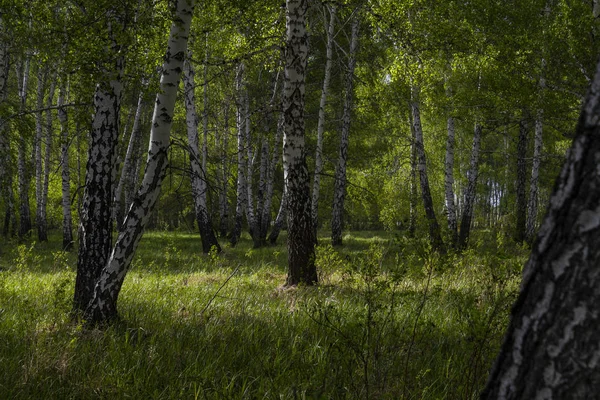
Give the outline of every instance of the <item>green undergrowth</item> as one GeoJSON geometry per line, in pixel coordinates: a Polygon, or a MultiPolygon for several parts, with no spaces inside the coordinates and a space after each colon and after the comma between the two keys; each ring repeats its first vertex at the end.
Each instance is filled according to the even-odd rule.
{"type": "Polygon", "coordinates": [[[0,399],[256,399],[354,399],[472,399],[481,390],[499,346],[517,290],[527,250],[505,242],[500,234],[478,232],[469,251],[442,257],[430,251],[426,242],[384,232],[351,232],[344,237],[345,246],[333,249],[324,235],[317,250],[320,284],[315,287],[284,288],[287,252],[283,245],[253,250],[248,236],[234,249],[225,244],[223,254],[202,255],[198,235],[175,232],[150,232],[144,237],[123,288],[119,303],[120,321],[107,328],[90,330],[71,322],[68,315],[74,284],[75,254],[61,252],[54,244],[61,240],[52,236],[50,243],[2,243],[0,289],[0,399]]]}

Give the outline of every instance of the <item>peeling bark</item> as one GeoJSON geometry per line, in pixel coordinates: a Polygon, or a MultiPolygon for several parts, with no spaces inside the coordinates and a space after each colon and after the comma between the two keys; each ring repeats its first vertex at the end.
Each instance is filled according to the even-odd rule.
{"type": "Polygon", "coordinates": [[[501,349],[481,399],[582,399],[595,398],[600,390],[600,314],[597,307],[600,302],[600,206],[600,171],[597,166],[600,159],[600,63],[576,127],[576,135],[561,173],[556,181],[549,207],[524,270],[520,294],[513,308],[510,323],[501,349]]]}
{"type": "Polygon", "coordinates": [[[315,263],[315,241],[311,215],[310,179],[306,161],[304,112],[305,100],[305,80],[308,51],[308,35],[306,29],[305,18],[308,6],[308,0],[286,0],[286,36],[284,82],[283,110],[284,116],[284,132],[283,159],[285,183],[287,194],[288,230],[288,273],[286,281],[287,287],[301,283],[311,285],[317,283],[317,275],[315,263]]]}

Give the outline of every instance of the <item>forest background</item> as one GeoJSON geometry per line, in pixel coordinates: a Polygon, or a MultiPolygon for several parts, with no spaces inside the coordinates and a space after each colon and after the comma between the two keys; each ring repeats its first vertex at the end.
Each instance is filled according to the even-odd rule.
{"type": "MultiPolygon", "coordinates": [[[[314,383],[315,375],[292,386],[280,382],[279,393],[353,393],[361,398],[380,393],[445,393],[453,398],[480,390],[497,347],[527,247],[532,242],[573,135],[583,99],[595,71],[599,6],[595,1],[546,1],[520,2],[490,1],[377,1],[311,2],[306,16],[308,35],[305,106],[307,164],[310,171],[311,217],[319,238],[316,257],[321,282],[360,288],[352,299],[365,306],[332,306],[332,294],[277,291],[274,309],[294,313],[297,302],[308,308],[303,323],[328,332],[330,342],[347,349],[348,366],[338,371],[340,386],[314,383]],[[471,344],[468,378],[451,388],[435,384],[452,358],[444,352],[431,382],[426,379],[427,369],[407,364],[417,356],[416,337],[425,338],[422,314],[433,282],[452,281],[457,278],[472,296],[440,288],[436,302],[457,304],[471,344]],[[382,366],[376,360],[389,343],[372,339],[376,318],[382,318],[381,338],[394,331],[392,324],[411,326],[394,351],[400,357],[382,366]],[[403,284],[412,287],[412,311],[400,319],[394,299],[403,284]],[[357,373],[362,377],[352,390],[348,384],[357,373]],[[372,381],[375,373],[385,377],[380,387],[372,381]]],[[[110,221],[118,232],[143,175],[146,148],[152,124],[153,94],[157,93],[173,3],[162,1],[87,2],[2,2],[0,18],[0,209],[4,218],[1,248],[2,294],[11,307],[2,313],[3,332],[19,332],[35,341],[61,327],[53,345],[46,348],[48,370],[25,366],[40,375],[56,377],[55,351],[68,337],[77,346],[82,335],[57,313],[73,295],[74,267],[82,264],[81,233],[90,207],[84,195],[95,146],[93,132],[103,126],[100,94],[112,93],[116,102],[113,129],[118,135],[106,173],[111,183],[110,221]],[[31,294],[46,286],[56,301],[32,329],[20,326],[27,304],[10,303],[26,289],[14,286],[26,272],[43,271],[43,277],[29,276],[31,294]]],[[[284,169],[282,165],[285,11],[280,2],[237,2],[205,1],[196,5],[179,94],[173,117],[167,167],[161,195],[147,224],[161,253],[143,245],[132,270],[141,276],[146,272],[167,288],[164,269],[191,276],[228,282],[229,273],[239,274],[238,262],[248,269],[244,275],[270,295],[269,285],[284,284],[282,247],[268,248],[267,232],[273,244],[285,222],[284,169]],[[262,263],[270,259],[272,272],[262,263]]],[[[242,372],[225,383],[211,375],[203,378],[214,385],[192,386],[193,378],[178,387],[214,395],[219,390],[262,392],[267,384],[242,372]]],[[[125,303],[126,324],[114,335],[140,335],[150,321],[136,322],[134,304],[125,303]]],[[[9,356],[23,361],[24,354],[45,354],[38,348],[16,346],[9,356]]],[[[175,315],[185,321],[191,305],[174,302],[175,315]]],[[[40,388],[25,378],[17,389],[22,396],[40,388]]],[[[204,303],[213,304],[212,293],[223,286],[207,282],[204,303]]],[[[91,387],[62,385],[68,393],[90,393],[91,387]]],[[[99,390],[127,390],[109,379],[99,390]]],[[[143,340],[168,334],[158,329],[143,340]]],[[[163,384],[172,397],[177,385],[163,384]]],[[[86,346],[103,346],[86,337],[86,346]]],[[[13,390],[12,384],[2,382],[3,390],[13,390]]],[[[161,326],[172,326],[167,316],[161,326]]],[[[104,243],[113,243],[110,231],[104,243]]],[[[197,323],[207,318],[202,310],[197,323]]]]}

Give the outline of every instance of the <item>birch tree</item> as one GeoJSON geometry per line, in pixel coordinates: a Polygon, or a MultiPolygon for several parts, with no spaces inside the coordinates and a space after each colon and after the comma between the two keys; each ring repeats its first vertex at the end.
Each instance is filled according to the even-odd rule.
{"type": "Polygon", "coordinates": [[[427,170],[427,163],[424,145],[419,103],[419,89],[413,86],[411,89],[411,100],[410,104],[414,134],[414,145],[416,153],[416,164],[420,182],[422,199],[429,227],[429,235],[432,248],[437,251],[445,252],[444,244],[441,236],[440,227],[437,220],[430,190],[429,181],[427,170]]]}
{"type": "Polygon", "coordinates": [[[600,172],[597,167],[600,156],[600,65],[599,63],[576,128],[576,135],[561,172],[555,183],[548,210],[533,246],[531,255],[524,268],[520,294],[513,308],[510,322],[504,341],[481,399],[579,399],[594,398],[600,390],[600,375],[597,370],[600,357],[600,315],[597,310],[600,299],[598,265],[600,256],[600,172]]]}
{"type": "Polygon", "coordinates": [[[69,130],[67,109],[64,106],[67,89],[64,77],[59,90],[58,103],[58,117],[61,129],[61,156],[62,202],[61,200],[63,215],[63,250],[70,251],[74,243],[72,231],[72,218],[70,200],[70,176],[69,153],[69,130]]]}
{"type": "Polygon", "coordinates": [[[242,98],[244,66],[242,62],[239,64],[236,76],[236,86],[237,100],[238,104],[236,118],[237,140],[237,175],[236,198],[236,206],[233,229],[230,236],[230,245],[235,246],[239,240],[241,235],[243,218],[247,205],[247,199],[246,180],[245,173],[246,173],[244,153],[245,143],[245,126],[246,120],[244,114],[244,101],[242,98]]]}
{"type": "Polygon", "coordinates": [[[311,215],[310,180],[306,161],[305,144],[305,128],[304,119],[306,66],[308,53],[308,38],[305,19],[308,6],[308,0],[286,0],[286,35],[284,81],[283,111],[284,117],[284,132],[283,157],[285,188],[287,192],[288,234],[288,273],[286,281],[286,285],[290,286],[302,283],[310,285],[317,282],[317,275],[315,263],[315,241],[311,215]]]}
{"type": "MultiPolygon", "coordinates": [[[[18,142],[18,162],[17,166],[18,182],[19,204],[19,237],[24,237],[29,235],[32,228],[29,197],[30,175],[28,171],[28,166],[27,135],[21,131],[18,142]]],[[[17,69],[17,75],[19,88],[20,112],[24,113],[26,109],[30,72],[30,56],[26,54],[25,59],[17,69]]]]}
{"type": "MultiPolygon", "coordinates": [[[[455,246],[458,241],[458,231],[456,210],[456,206],[454,196],[454,157],[455,135],[455,121],[451,111],[447,117],[447,135],[444,170],[444,185],[445,203],[447,214],[447,222],[451,237],[452,245],[455,246]]],[[[452,98],[452,90],[448,87],[446,91],[447,97],[452,98]]]]}
{"type": "Polygon", "coordinates": [[[330,16],[327,27],[326,59],[324,76],[319,106],[317,129],[317,142],[315,154],[315,167],[313,180],[312,199],[312,218],[315,231],[315,236],[318,226],[318,211],[320,188],[320,180],[323,167],[323,139],[325,127],[326,112],[326,108],[331,72],[333,53],[334,32],[336,15],[336,5],[326,5],[325,9],[329,10],[330,16]]]}
{"type": "Polygon", "coordinates": [[[347,156],[349,143],[350,125],[353,108],[354,92],[353,88],[354,82],[354,72],[356,64],[356,54],[358,46],[358,40],[359,20],[357,15],[353,16],[350,47],[348,58],[348,68],[346,80],[344,107],[342,118],[342,129],[339,149],[338,162],[336,169],[334,187],[334,198],[332,212],[332,244],[336,246],[342,244],[343,215],[346,192],[347,156]]]}
{"type": "Polygon", "coordinates": [[[184,99],[186,110],[186,120],[188,139],[188,148],[190,156],[190,176],[196,219],[201,237],[203,252],[206,253],[210,252],[213,247],[220,251],[220,246],[215,235],[207,208],[206,195],[207,190],[206,175],[206,136],[208,129],[208,122],[207,105],[208,97],[206,92],[208,83],[206,77],[206,71],[204,77],[204,91],[205,89],[204,102],[203,125],[204,133],[203,150],[201,155],[199,150],[198,127],[198,121],[195,104],[195,88],[194,79],[195,73],[189,57],[184,63],[184,71],[183,75],[184,89],[185,94],[184,99]]]}
{"type": "Polygon", "coordinates": [[[458,248],[465,248],[468,242],[472,220],[476,194],[477,181],[479,172],[479,163],[481,142],[482,128],[480,124],[476,122],[474,131],[473,140],[470,163],[470,167],[467,174],[467,188],[464,194],[464,198],[458,243],[458,248]]]}
{"type": "Polygon", "coordinates": [[[136,250],[160,193],[160,188],[166,174],[168,159],[168,149],[170,142],[170,134],[178,86],[183,68],[195,0],[177,0],[162,69],[159,91],[156,97],[146,167],[143,180],[125,219],[123,231],[119,233],[108,262],[95,283],[93,298],[85,310],[84,319],[91,324],[107,322],[118,318],[117,301],[124,280],[136,250]]]}
{"type": "Polygon", "coordinates": [[[519,123],[519,128],[517,146],[517,166],[516,189],[516,223],[514,235],[515,241],[519,243],[525,241],[527,210],[527,195],[526,184],[527,174],[526,167],[527,147],[529,127],[526,119],[525,110],[519,123]]]}

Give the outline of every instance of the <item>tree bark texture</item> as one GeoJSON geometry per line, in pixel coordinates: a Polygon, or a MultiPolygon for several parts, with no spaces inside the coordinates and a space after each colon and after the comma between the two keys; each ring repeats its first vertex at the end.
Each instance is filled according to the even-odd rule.
{"type": "MultiPolygon", "coordinates": [[[[183,83],[184,81],[184,99],[186,110],[186,118],[188,141],[188,149],[190,156],[190,177],[195,213],[204,253],[209,253],[214,246],[220,252],[221,249],[214,232],[207,207],[206,196],[207,191],[204,150],[202,156],[200,156],[198,134],[198,121],[195,103],[195,89],[194,78],[195,74],[189,58],[184,64],[183,83]]],[[[204,122],[203,126],[205,131],[208,131],[207,122],[207,113],[203,118],[204,122]]],[[[207,95],[203,101],[205,101],[204,107],[206,108],[207,95]]],[[[206,141],[204,141],[203,150],[206,146],[206,141]]]]}
{"type": "Polygon", "coordinates": [[[335,176],[332,213],[332,245],[337,246],[342,245],[343,216],[345,197],[346,193],[347,157],[349,142],[350,125],[353,108],[354,92],[353,94],[354,72],[356,64],[356,54],[358,46],[358,41],[359,19],[355,16],[352,23],[351,39],[348,63],[348,70],[346,80],[344,108],[342,118],[342,128],[338,159],[335,176]]]}
{"type": "Polygon", "coordinates": [[[285,285],[291,286],[301,283],[309,285],[317,283],[317,275],[315,263],[315,241],[311,215],[310,180],[306,161],[304,112],[305,100],[305,80],[308,49],[308,38],[305,19],[308,6],[308,0],[286,0],[286,35],[283,110],[284,116],[284,132],[283,159],[285,183],[287,194],[288,230],[288,273],[285,285]]]}
{"type": "Polygon", "coordinates": [[[430,189],[427,171],[427,165],[420,114],[418,99],[418,89],[414,87],[411,90],[412,94],[411,107],[413,126],[415,137],[415,147],[417,159],[417,168],[420,180],[421,192],[423,202],[426,216],[428,221],[430,241],[433,249],[441,252],[445,252],[444,244],[441,235],[440,228],[436,216],[430,189]]]}
{"type": "Polygon", "coordinates": [[[61,128],[61,159],[62,171],[61,175],[62,181],[62,199],[63,221],[63,249],[67,251],[71,250],[74,243],[72,231],[72,218],[70,200],[70,177],[69,154],[69,144],[68,115],[64,105],[66,93],[66,85],[64,81],[59,91],[58,104],[58,117],[61,128]]]}
{"type": "MultiPolygon", "coordinates": [[[[114,176],[113,170],[116,166],[116,150],[119,134],[119,116],[122,87],[121,78],[124,66],[122,57],[116,57],[113,71],[106,73],[105,77],[106,81],[97,85],[94,97],[94,113],[86,169],[86,180],[82,208],[80,212],[79,241],[77,271],[74,296],[74,313],[80,315],[85,312],[92,299],[94,292],[94,288],[102,270],[107,264],[112,245],[112,223],[114,188],[114,176]]],[[[113,52],[116,56],[116,49],[112,48],[113,52]]]]}
{"type": "Polygon", "coordinates": [[[336,5],[324,6],[329,10],[330,16],[329,22],[327,26],[327,33],[326,56],[325,69],[318,114],[317,131],[317,145],[315,155],[315,167],[313,180],[312,201],[312,215],[313,225],[315,232],[315,238],[318,227],[318,211],[320,188],[320,180],[323,167],[323,139],[325,127],[326,112],[326,108],[331,72],[333,53],[333,42],[336,13],[336,5]]]}
{"type": "Polygon", "coordinates": [[[501,349],[481,399],[583,399],[596,398],[600,390],[600,314],[597,309],[600,302],[600,186],[600,171],[597,166],[600,158],[600,63],[582,110],[576,130],[576,135],[561,173],[557,179],[547,213],[541,226],[530,257],[525,266],[520,294],[513,308],[510,323],[501,349]]]}
{"type": "Polygon", "coordinates": [[[94,296],[84,315],[85,320],[91,324],[103,323],[117,318],[117,300],[124,280],[136,250],[160,193],[161,184],[166,174],[168,158],[167,153],[170,141],[170,134],[178,86],[183,68],[194,5],[194,0],[178,0],[162,68],[159,92],[156,97],[146,168],[142,182],[124,221],[124,229],[118,236],[107,265],[102,271],[94,289],[94,296]]]}
{"type": "Polygon", "coordinates": [[[480,124],[476,124],[474,129],[473,142],[470,163],[470,168],[467,175],[467,189],[464,194],[464,199],[461,220],[458,247],[462,249],[466,248],[469,239],[476,196],[477,181],[479,172],[479,164],[481,141],[482,129],[480,124]]]}
{"type": "Polygon", "coordinates": [[[529,126],[525,117],[525,112],[523,112],[523,116],[519,124],[519,132],[517,144],[517,169],[516,192],[516,219],[515,234],[514,238],[517,243],[521,243],[525,240],[527,211],[527,203],[526,182],[527,176],[526,168],[527,146],[529,126]]]}

